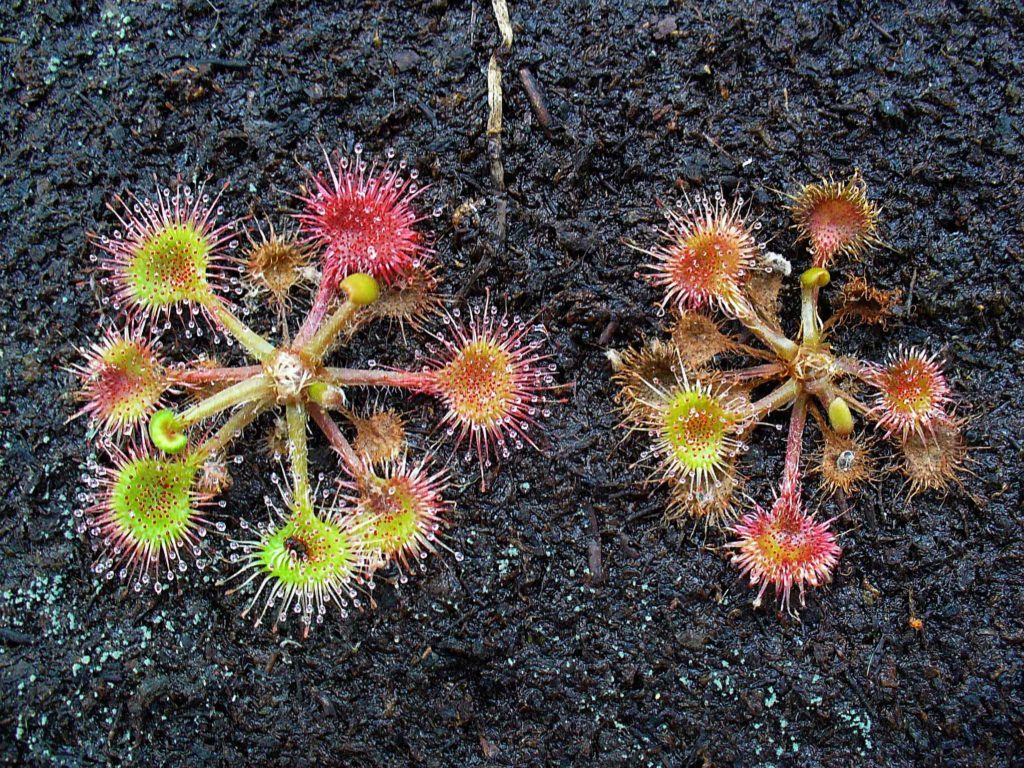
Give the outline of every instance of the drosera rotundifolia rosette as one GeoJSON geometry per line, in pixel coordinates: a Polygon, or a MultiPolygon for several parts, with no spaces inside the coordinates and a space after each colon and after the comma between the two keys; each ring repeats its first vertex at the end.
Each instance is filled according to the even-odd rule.
{"type": "Polygon", "coordinates": [[[474,453],[483,469],[508,458],[514,449],[532,445],[556,386],[543,328],[500,311],[489,300],[474,308],[445,307],[437,291],[436,261],[418,199],[423,190],[404,162],[368,163],[358,144],[351,154],[325,155],[327,172],[311,177],[292,227],[261,223],[243,234],[243,221],[225,222],[219,194],[183,185],[115,198],[110,208],[120,226],[110,234],[89,235],[120,326],[107,329],[72,370],[79,382],[80,416],[88,418],[101,459],[90,463],[77,529],[93,534],[96,574],[135,590],[163,590],[218,561],[228,591],[250,595],[242,614],[277,627],[292,616],[305,636],[335,606],[342,614],[365,605],[377,571],[394,564],[400,582],[422,569],[429,554],[446,549],[444,531],[453,521],[449,473],[431,450],[419,458],[411,454],[404,417],[378,400],[369,410],[353,408],[350,395],[357,389],[398,390],[435,397],[444,407],[438,428],[474,453]],[[272,476],[263,519],[237,519],[218,496],[230,485],[231,447],[249,426],[267,411],[282,412],[280,450],[287,455],[288,472],[272,476]],[[339,347],[357,345],[360,335],[397,324],[403,332],[430,329],[418,370],[343,367],[339,347]],[[265,294],[281,320],[282,340],[275,344],[250,327],[228,295],[265,294]],[[250,364],[228,368],[200,353],[191,362],[172,363],[159,334],[178,334],[178,347],[187,351],[208,340],[243,350],[250,364]],[[337,456],[340,471],[311,481],[308,433],[314,426],[337,456]],[[287,318],[295,288],[316,279],[311,309],[291,337],[287,318]]]}
{"type": "Polygon", "coordinates": [[[671,338],[608,354],[626,427],[645,436],[653,480],[670,485],[669,520],[694,519],[726,530],[733,561],[756,589],[755,606],[760,604],[769,585],[787,610],[794,589],[803,605],[806,588],[828,583],[842,552],[831,520],[819,520],[805,509],[802,451],[805,428],[812,421],[822,438],[822,448],[811,457],[824,494],[847,494],[876,479],[884,465],[905,475],[910,497],[924,491],[948,491],[964,470],[966,448],[962,435],[963,421],[953,411],[952,393],[935,353],[899,347],[882,364],[863,361],[833,348],[832,335],[844,323],[884,324],[899,295],[869,286],[863,277],[852,277],[832,299],[833,315],[823,322],[819,310],[821,291],[832,281],[828,267],[878,246],[879,209],[871,202],[859,172],[846,181],[825,180],[804,186],[788,203],[800,241],[807,243],[812,265],[800,275],[800,328],[792,340],[784,333],[777,306],[782,280],[791,273],[790,262],[756,240],[762,223],[753,220],[742,199],[729,204],[721,194],[689,196],[667,213],[667,225],[654,245],[627,243],[649,259],[636,274],[661,291],[660,312],[671,316],[671,338]],[[765,509],[755,501],[744,515],[740,461],[755,430],[776,412],[789,409],[789,428],[783,474],[775,501],[765,509]],[[729,323],[745,328],[752,340],[747,344],[728,328],[729,323]],[[876,448],[886,441],[893,449],[883,456],[876,448]],[[858,418],[874,426],[871,432],[857,427],[858,418]]]}

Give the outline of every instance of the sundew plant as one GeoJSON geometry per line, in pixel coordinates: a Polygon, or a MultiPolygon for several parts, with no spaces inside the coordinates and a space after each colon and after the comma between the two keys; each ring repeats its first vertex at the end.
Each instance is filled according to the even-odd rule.
{"type": "Polygon", "coordinates": [[[756,605],[771,585],[785,608],[795,587],[803,604],[805,587],[827,583],[842,553],[832,522],[819,520],[805,510],[803,442],[808,423],[817,428],[821,446],[809,463],[826,493],[848,494],[879,476],[883,461],[906,477],[910,494],[947,490],[962,471],[966,452],[951,391],[936,354],[915,348],[894,348],[882,363],[864,361],[848,353],[836,339],[844,323],[884,324],[898,297],[854,277],[831,299],[832,315],[823,321],[820,304],[833,267],[877,245],[878,209],[869,199],[859,174],[843,182],[828,180],[804,186],[788,205],[800,240],[808,245],[811,265],[800,274],[800,323],[795,336],[784,333],[776,300],[791,263],[757,241],[761,223],[753,220],[743,202],[728,203],[722,195],[689,197],[667,212],[667,223],[655,245],[630,244],[647,258],[640,274],[662,292],[661,307],[671,318],[670,340],[653,340],[640,348],[609,352],[626,427],[644,436],[654,479],[670,486],[669,518],[694,518],[726,528],[733,560],[756,589],[756,605]],[[742,459],[757,429],[782,410],[788,413],[789,425],[783,472],[775,500],[765,508],[754,501],[742,515],[742,459]],[[879,450],[879,442],[889,442],[889,452],[879,450]]]}
{"type": "Polygon", "coordinates": [[[289,226],[224,220],[219,194],[181,184],[113,197],[110,231],[89,235],[117,323],[105,329],[75,367],[82,416],[89,420],[100,458],[88,468],[88,489],[77,512],[80,532],[90,532],[96,551],[95,574],[136,591],[163,589],[214,563],[230,591],[249,594],[243,614],[277,627],[293,616],[304,636],[334,605],[342,612],[363,606],[379,569],[393,567],[404,581],[432,553],[445,548],[443,530],[453,522],[449,473],[432,451],[415,457],[408,446],[406,417],[394,408],[355,409],[350,394],[368,387],[434,397],[443,405],[437,427],[485,468],[535,441],[555,384],[543,327],[507,315],[489,302],[472,308],[447,307],[438,292],[435,256],[419,204],[423,189],[403,162],[368,163],[358,144],[352,153],[326,156],[326,171],[313,176],[296,197],[300,208],[289,226]],[[264,513],[233,510],[219,497],[230,484],[236,441],[268,410],[279,413],[278,444],[288,463],[283,479],[272,478],[264,513]],[[395,324],[422,333],[418,369],[347,366],[345,349],[358,351],[361,335],[379,333],[395,324]],[[281,338],[274,342],[250,327],[230,297],[257,289],[280,320],[281,338]],[[313,429],[337,456],[337,464],[311,476],[309,442],[313,429]],[[300,322],[288,323],[295,288],[312,280],[316,285],[310,310],[300,322]],[[248,364],[228,368],[207,352],[210,345],[240,348],[248,364]],[[170,361],[166,350],[180,351],[186,360],[170,361]]]}

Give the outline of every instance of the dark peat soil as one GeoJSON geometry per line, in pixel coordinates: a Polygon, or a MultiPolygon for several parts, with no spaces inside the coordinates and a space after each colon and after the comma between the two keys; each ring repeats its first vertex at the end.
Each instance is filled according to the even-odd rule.
{"type": "MultiPolygon", "coordinates": [[[[847,3],[511,2],[516,39],[504,60],[504,198],[492,182],[487,146],[487,61],[500,39],[489,2],[81,1],[6,1],[0,11],[0,444],[0,762],[14,765],[335,765],[996,766],[1024,764],[1021,483],[1022,385],[1022,11],[1016,2],[847,3]],[[545,322],[562,379],[573,386],[548,423],[543,451],[516,455],[482,494],[465,466],[451,543],[466,559],[436,558],[406,586],[378,585],[376,609],[343,621],[334,617],[303,643],[239,619],[245,596],[226,596],[213,575],[155,598],[100,588],[89,569],[92,552],[71,522],[90,448],[74,412],[68,367],[108,320],[84,232],[114,226],[103,205],[114,193],[181,176],[228,181],[226,214],[283,217],[307,168],[321,166],[320,150],[359,140],[376,156],[393,146],[431,183],[426,205],[442,207],[436,243],[447,287],[478,303],[487,289],[513,310],[545,322]],[[836,275],[862,274],[909,297],[888,330],[847,329],[838,344],[873,360],[903,342],[943,351],[975,448],[967,491],[907,500],[897,476],[853,500],[837,522],[845,552],[832,586],[812,592],[798,619],[751,606],[751,593],[728,561],[721,534],[663,526],[664,490],[645,485],[638,440],[622,440],[604,351],[660,333],[654,291],[634,277],[639,262],[622,238],[651,239],[659,201],[718,187],[751,198],[774,248],[803,266],[778,191],[858,167],[884,210],[884,248],[836,275]],[[538,83],[551,123],[542,125],[518,74],[526,66],[538,83]],[[451,214],[474,200],[480,208],[455,232],[451,214]],[[496,212],[508,209],[504,240],[496,212]]],[[[258,516],[272,466],[257,429],[246,435],[227,508],[258,516]]],[[[745,463],[751,496],[766,501],[780,469],[783,435],[762,429],[745,463]]],[[[409,364],[419,337],[362,336],[353,357],[409,364]]],[[[417,401],[410,412],[424,431],[436,415],[417,401]]],[[[782,295],[790,328],[797,318],[792,286],[782,295]]],[[[331,456],[318,444],[316,465],[331,472],[331,456]]],[[[171,355],[196,350],[168,337],[171,355]]],[[[840,509],[811,496],[829,517],[840,509]]]]}

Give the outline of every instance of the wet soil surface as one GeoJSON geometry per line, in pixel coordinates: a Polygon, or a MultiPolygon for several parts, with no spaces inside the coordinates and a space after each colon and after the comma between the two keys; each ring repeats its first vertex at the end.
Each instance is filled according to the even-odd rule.
{"type": "MultiPolygon", "coordinates": [[[[151,3],[10,0],[0,12],[0,158],[2,450],[0,534],[0,758],[6,765],[336,765],[994,766],[1024,764],[1021,482],[1022,386],[1022,13],[1015,2],[939,2],[875,9],[860,3],[513,2],[515,40],[504,60],[504,198],[496,191],[486,150],[487,61],[500,39],[489,2],[333,3],[215,0],[151,3]],[[328,622],[304,642],[243,621],[244,595],[226,596],[212,574],[157,597],[101,588],[89,570],[92,553],[71,522],[90,450],[63,371],[109,320],[84,234],[114,226],[103,204],[114,193],[195,176],[229,182],[225,215],[283,218],[308,167],[319,167],[321,149],[359,140],[377,157],[392,146],[430,182],[426,206],[442,206],[436,243],[447,287],[475,303],[490,295],[547,325],[561,378],[572,385],[548,422],[542,452],[516,454],[481,493],[472,468],[456,462],[458,509],[449,541],[466,559],[438,558],[406,585],[378,584],[376,610],[328,622]],[[659,201],[717,187],[751,199],[773,247],[805,266],[777,194],[824,174],[847,175],[858,167],[883,210],[884,249],[835,272],[837,282],[859,273],[908,297],[888,330],[848,329],[836,344],[874,360],[904,342],[943,352],[975,450],[967,492],[907,498],[896,476],[840,507],[811,494],[810,505],[836,520],[845,552],[831,587],[813,591],[798,618],[751,606],[752,595],[729,562],[722,534],[663,525],[664,490],[643,485],[642,444],[618,431],[605,352],[659,333],[654,291],[633,277],[639,263],[622,238],[651,239],[659,201]],[[518,72],[532,72],[548,112],[542,126],[518,72]],[[480,208],[454,231],[451,214],[470,201],[480,208]],[[500,239],[497,211],[508,204],[507,237],[500,239]]],[[[228,503],[231,532],[240,514],[259,520],[273,465],[262,448],[266,421],[246,434],[228,503]]],[[[745,462],[749,494],[765,503],[780,469],[784,434],[762,428],[745,462]]],[[[350,359],[409,364],[422,338],[379,333],[361,336],[350,359]]],[[[408,412],[424,434],[437,417],[428,402],[413,402],[408,412]]],[[[209,345],[166,337],[167,352],[182,358],[209,345]]],[[[796,325],[795,291],[782,294],[789,329],[796,325]]],[[[318,442],[314,465],[330,475],[335,463],[318,442]]]]}

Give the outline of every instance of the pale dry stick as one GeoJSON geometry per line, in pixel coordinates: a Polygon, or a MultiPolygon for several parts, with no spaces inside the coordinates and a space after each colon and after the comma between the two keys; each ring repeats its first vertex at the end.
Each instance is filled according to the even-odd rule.
{"type": "Polygon", "coordinates": [[[500,46],[493,51],[489,61],[487,73],[488,89],[488,115],[486,131],[486,140],[492,180],[496,190],[496,230],[498,249],[486,247],[485,253],[470,276],[456,294],[456,299],[462,299],[474,283],[488,268],[495,252],[504,250],[507,228],[507,215],[508,205],[501,152],[502,148],[501,136],[503,120],[502,61],[511,50],[513,34],[506,0],[492,0],[492,6],[502,40],[500,46]]]}
{"type": "Polygon", "coordinates": [[[503,166],[501,159],[501,137],[503,118],[502,59],[512,50],[513,34],[506,0],[492,0],[492,5],[496,20],[502,39],[501,47],[493,51],[488,66],[488,99],[489,113],[487,125],[488,150],[491,161],[491,175],[500,193],[505,193],[505,184],[503,166]]]}
{"type": "Polygon", "coordinates": [[[503,113],[502,73],[497,50],[492,53],[488,67],[488,100],[489,112],[486,131],[488,151],[492,178],[499,192],[504,193],[505,189],[503,166],[501,158],[501,136],[503,113]]]}
{"type": "Polygon", "coordinates": [[[492,4],[498,26],[502,36],[503,47],[506,52],[510,50],[513,42],[513,33],[508,9],[506,0],[492,0],[492,4]]]}

